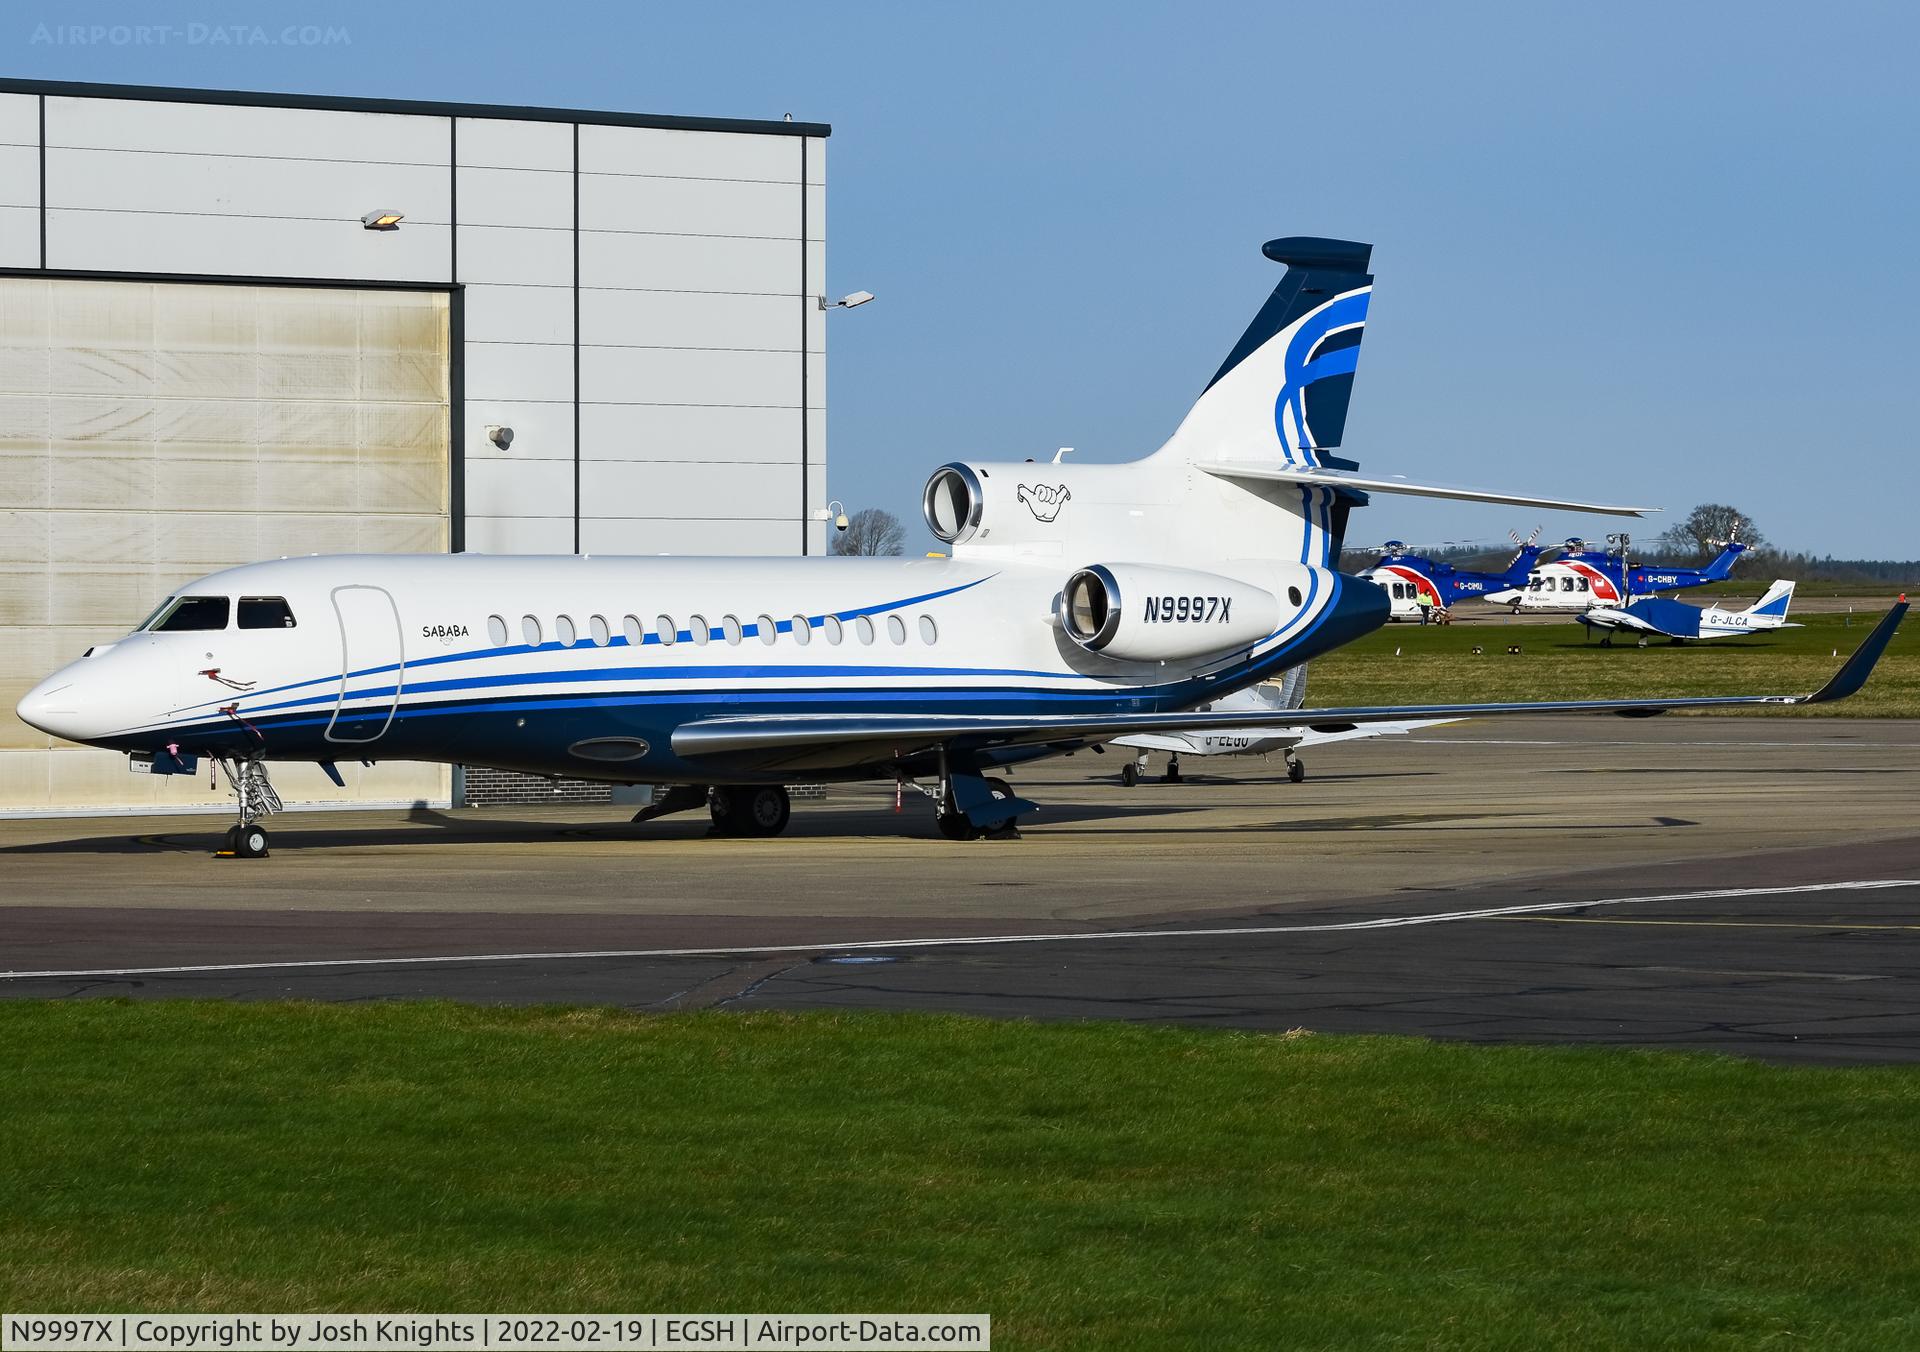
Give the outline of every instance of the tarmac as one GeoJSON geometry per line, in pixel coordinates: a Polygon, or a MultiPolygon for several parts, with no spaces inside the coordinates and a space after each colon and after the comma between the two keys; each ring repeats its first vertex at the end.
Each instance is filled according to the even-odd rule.
{"type": "Polygon", "coordinates": [[[0,820],[0,998],[447,999],[606,1004],[662,1011],[704,1008],[944,1010],[999,1017],[1175,1021],[1194,1025],[1688,1048],[1824,1063],[1920,1062],[1920,721],[1672,716],[1653,720],[1547,717],[1469,723],[1313,751],[1306,783],[1286,783],[1280,758],[1188,758],[1186,783],[1119,786],[1121,754],[1082,754],[1020,770],[1015,785],[1044,808],[1014,839],[951,843],[936,834],[928,801],[910,792],[896,815],[892,785],[833,786],[823,799],[797,801],[789,833],[772,841],[708,838],[703,813],[629,825],[627,808],[289,813],[272,819],[273,855],[252,862],[211,857],[225,821],[207,816],[0,820]]]}

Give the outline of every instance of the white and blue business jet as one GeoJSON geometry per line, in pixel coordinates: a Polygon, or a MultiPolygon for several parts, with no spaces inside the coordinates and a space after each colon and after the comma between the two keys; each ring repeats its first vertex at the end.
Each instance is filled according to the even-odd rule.
{"type": "MultiPolygon", "coordinates": [[[[191,772],[202,755],[220,763],[239,801],[227,848],[249,858],[268,848],[258,820],[278,805],[266,773],[271,762],[413,758],[621,782],[675,785],[658,809],[706,805],[721,833],[774,835],[788,822],[787,782],[887,778],[925,788],[945,835],[967,839],[1036,810],[993,775],[1000,767],[1129,735],[1245,725],[1245,710],[1198,708],[1283,673],[1383,625],[1390,607],[1380,587],[1334,570],[1349,512],[1376,491],[1596,512],[1629,510],[1367,477],[1325,451],[1340,444],[1371,290],[1367,244],[1293,237],[1263,247],[1287,272],[1172,437],[1153,455],[1125,464],[953,463],[935,470],[923,494],[927,522],[953,553],[940,559],[424,556],[339,556],[286,559],[222,571],[185,586],[123,640],[96,647],[31,690],[18,705],[23,720],[58,737],[125,751],[162,773],[191,772]]],[[[1905,607],[1898,605],[1836,677],[1814,695],[1298,710],[1288,721],[1329,728],[1508,713],[1600,710],[1632,714],[1703,705],[1800,703],[1848,696],[1865,680],[1905,607]]]]}

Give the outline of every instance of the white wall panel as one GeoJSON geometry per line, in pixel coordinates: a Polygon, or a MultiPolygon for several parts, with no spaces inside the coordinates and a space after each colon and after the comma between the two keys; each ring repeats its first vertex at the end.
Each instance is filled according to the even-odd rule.
{"type": "Polygon", "coordinates": [[[293,276],[349,280],[380,280],[433,283],[447,281],[449,262],[447,226],[420,225],[393,232],[369,232],[352,223],[274,220],[52,209],[48,213],[48,265],[53,268],[270,277],[293,276]]]}
{"type": "Polygon", "coordinates": [[[572,176],[568,171],[540,171],[463,167],[457,171],[460,223],[545,228],[570,232],[573,223],[572,176]]]}
{"type": "Polygon", "coordinates": [[[581,551],[592,554],[669,554],[689,556],[791,556],[799,552],[801,533],[798,523],[751,520],[708,520],[661,518],[596,518],[581,521],[581,551]]]}
{"type": "Polygon", "coordinates": [[[571,462],[501,458],[470,461],[466,467],[466,497],[469,516],[563,517],[570,525],[573,511],[573,472],[571,462]]]}
{"type": "Polygon", "coordinates": [[[564,554],[573,552],[573,526],[570,518],[532,518],[520,516],[485,517],[470,514],[467,523],[466,546],[468,552],[503,554],[564,554]]]}
{"type": "Polygon", "coordinates": [[[37,267],[39,263],[39,213],[35,207],[5,206],[0,208],[0,267],[37,267]]]}
{"type": "Polygon", "coordinates": [[[515,169],[572,171],[573,128],[571,124],[484,118],[463,118],[458,120],[457,159],[462,166],[480,166],[515,169]]]}
{"type": "Polygon", "coordinates": [[[699,178],[797,182],[801,173],[801,138],[768,135],[583,125],[580,129],[580,167],[582,172],[699,178]]]}
{"type": "Polygon", "coordinates": [[[673,462],[583,461],[581,467],[581,496],[583,517],[650,517],[694,520],[793,519],[796,551],[798,531],[799,465],[786,472],[759,465],[673,462]]]}
{"type": "Polygon", "coordinates": [[[703,292],[615,291],[583,288],[580,297],[581,342],[593,346],[718,348],[798,351],[801,321],[808,316],[801,298],[792,295],[774,296],[703,292]]]}
{"type": "Polygon", "coordinates": [[[521,343],[469,343],[466,352],[466,390],[469,397],[505,402],[522,401],[562,401],[572,404],[574,347],[567,345],[541,345],[521,343]]]}
{"type": "Polygon", "coordinates": [[[581,285],[591,287],[776,294],[793,295],[799,293],[796,242],[788,240],[616,234],[585,231],[580,238],[581,285]]]}
{"type": "Polygon", "coordinates": [[[0,94],[0,145],[37,147],[39,135],[39,97],[31,94],[0,94]]]}
{"type": "Polygon", "coordinates": [[[444,225],[450,220],[451,182],[446,165],[426,166],[316,160],[245,158],[181,153],[177,154],[48,148],[47,193],[49,206],[186,214],[317,220],[338,223],[341,229],[367,234],[359,218],[374,208],[402,211],[407,218],[399,231],[378,233],[400,237],[424,224],[444,225]]]}
{"type": "Polygon", "coordinates": [[[585,229],[651,233],[744,236],[798,240],[801,228],[801,190],[797,185],[729,180],[649,178],[581,174],[581,223],[585,229]]]}
{"type": "MultiPolygon", "coordinates": [[[[798,465],[801,428],[797,410],[789,408],[707,407],[659,405],[612,405],[587,403],[581,407],[582,454],[592,459],[681,460],[798,465]]],[[[823,455],[825,441],[814,442],[814,455],[823,455]]]]}
{"type": "Polygon", "coordinates": [[[39,203],[38,147],[13,145],[0,143],[0,206],[9,206],[37,208],[39,203]]]}
{"type": "Polygon", "coordinates": [[[484,282],[571,288],[573,283],[573,238],[571,232],[472,225],[463,222],[459,228],[459,269],[461,282],[471,284],[484,282]]]}
{"type": "Polygon", "coordinates": [[[582,398],[604,403],[788,406],[798,409],[800,399],[800,372],[797,354],[740,351],[582,347],[580,356],[582,398]]]}
{"type": "Polygon", "coordinates": [[[570,288],[469,284],[464,288],[465,330],[468,342],[497,342],[572,343],[573,294],[570,288]]]}
{"type": "Polygon", "coordinates": [[[825,185],[826,180],[826,160],[827,144],[824,138],[811,136],[806,138],[806,181],[811,184],[825,185]]]}
{"type": "Polygon", "coordinates": [[[266,107],[248,107],[51,96],[47,99],[47,137],[49,146],[206,153],[245,156],[447,165],[450,122],[442,117],[266,107]]]}

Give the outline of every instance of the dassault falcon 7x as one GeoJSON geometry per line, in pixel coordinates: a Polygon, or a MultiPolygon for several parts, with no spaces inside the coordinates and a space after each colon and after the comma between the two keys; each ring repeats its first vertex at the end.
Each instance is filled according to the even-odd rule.
{"type": "MultiPolygon", "coordinates": [[[[936,469],[923,492],[927,521],[953,555],[930,559],[430,556],[312,556],[233,568],[185,585],[123,640],[97,646],[32,689],[18,704],[23,720],[58,737],[128,752],[160,773],[190,772],[203,755],[222,766],[239,802],[228,850],[247,858],[267,851],[259,818],[278,805],[266,773],[275,760],[418,759],[676,788],[650,812],[705,804],[720,833],[776,834],[788,821],[787,782],[891,777],[930,796],[941,832],[966,839],[1037,810],[992,775],[1005,766],[1134,734],[1244,726],[1246,711],[1197,708],[1285,672],[1383,625],[1390,611],[1384,591],[1334,568],[1350,511],[1372,491],[1627,515],[1631,510],[1374,478],[1326,452],[1340,444],[1371,291],[1368,244],[1290,237],[1263,246],[1286,273],[1171,437],[1149,457],[1117,464],[951,463],[936,469]]],[[[1530,712],[1601,711],[1634,714],[1701,705],[1786,704],[1842,698],[1863,683],[1905,607],[1896,607],[1827,686],[1810,695],[1300,709],[1288,721],[1312,728],[1530,712]]]]}

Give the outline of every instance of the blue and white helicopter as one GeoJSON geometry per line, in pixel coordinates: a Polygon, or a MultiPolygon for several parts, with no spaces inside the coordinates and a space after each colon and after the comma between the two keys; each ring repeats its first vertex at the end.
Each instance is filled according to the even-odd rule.
{"type": "Polygon", "coordinates": [[[1537,565],[1518,587],[1486,595],[1489,602],[1508,605],[1515,610],[1583,611],[1596,606],[1615,606],[1662,591],[1692,588],[1727,579],[1737,559],[1751,547],[1738,539],[1739,526],[1737,521],[1725,542],[1715,542],[1721,553],[1703,567],[1645,563],[1629,558],[1630,538],[1624,534],[1611,534],[1600,548],[1576,537],[1565,541],[1560,557],[1537,565]]]}
{"type": "Polygon", "coordinates": [[[1537,543],[1539,526],[1524,541],[1516,534],[1509,534],[1518,550],[1506,568],[1499,573],[1459,568],[1451,562],[1412,552],[1405,543],[1393,539],[1380,546],[1381,558],[1361,575],[1388,592],[1392,621],[1421,619],[1421,596],[1430,597],[1430,609],[1446,611],[1461,601],[1524,588],[1542,551],[1537,543]]]}
{"type": "MultiPolygon", "coordinates": [[[[1299,666],[1385,624],[1389,600],[1377,586],[1333,567],[1349,514],[1374,491],[1591,512],[1631,510],[1371,477],[1326,452],[1341,441],[1372,284],[1368,244],[1292,237],[1263,246],[1287,271],[1172,436],[1152,456],[1119,464],[947,463],[924,489],[926,520],[953,553],[942,559],[324,555],[251,564],[188,582],[121,640],[92,648],[28,691],[18,715],[53,736],[127,752],[159,773],[185,773],[207,756],[222,767],[238,802],[226,849],[241,858],[266,854],[272,762],[415,758],[675,788],[657,808],[706,806],[718,833],[773,835],[788,824],[790,781],[888,779],[926,792],[943,835],[970,839],[1037,810],[997,775],[1004,767],[1134,734],[1244,727],[1247,713],[1199,708],[1299,666]]],[[[1822,690],[1807,694],[1298,709],[1289,720],[1310,728],[1541,712],[1653,713],[1676,707],[1787,705],[1844,698],[1862,685],[1905,609],[1899,604],[1822,690]]]]}

